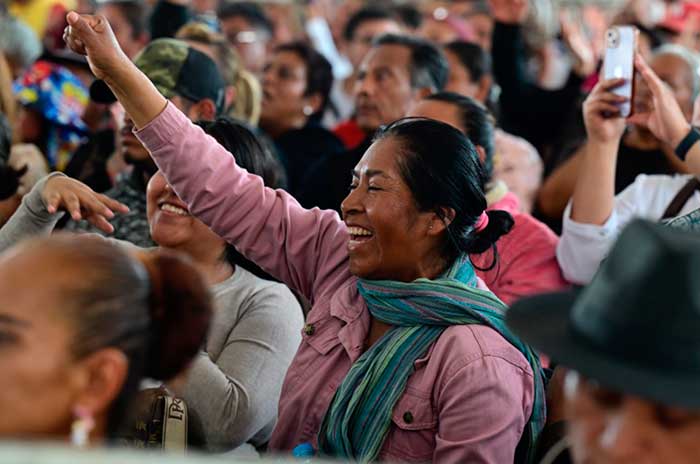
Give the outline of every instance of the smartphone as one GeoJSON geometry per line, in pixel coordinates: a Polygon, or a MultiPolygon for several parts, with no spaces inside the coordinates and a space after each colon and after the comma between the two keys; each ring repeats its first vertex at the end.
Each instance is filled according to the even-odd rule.
{"type": "Polygon", "coordinates": [[[626,118],[631,116],[633,107],[632,103],[634,98],[634,58],[637,51],[638,30],[632,26],[614,26],[607,30],[606,35],[606,44],[604,61],[603,66],[603,80],[622,78],[626,79],[625,84],[612,91],[616,94],[627,97],[628,101],[619,105],[621,116],[626,118]]]}

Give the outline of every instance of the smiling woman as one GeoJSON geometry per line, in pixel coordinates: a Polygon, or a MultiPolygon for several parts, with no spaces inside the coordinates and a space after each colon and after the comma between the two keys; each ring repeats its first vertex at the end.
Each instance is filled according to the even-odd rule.
{"type": "Polygon", "coordinates": [[[435,121],[412,120],[395,123],[370,148],[356,168],[355,187],[344,203],[345,224],[334,211],[306,210],[284,191],[267,189],[259,178],[238,167],[231,155],[158,94],[148,81],[118,50],[108,25],[99,19],[71,14],[67,42],[77,52],[88,54],[93,71],[99,76],[109,75],[108,82],[139,128],[137,134],[191,213],[265,269],[313,302],[301,344],[282,386],[278,420],[269,448],[284,452],[300,445],[317,449],[322,455],[345,459],[367,461],[511,462],[528,458],[544,421],[543,377],[537,356],[504,326],[505,305],[481,285],[465,252],[488,249],[508,227],[509,215],[485,213],[484,176],[474,147],[456,128],[435,121]]]}
{"type": "MultiPolygon", "coordinates": [[[[214,295],[216,310],[212,331],[208,335],[205,353],[197,357],[184,381],[172,388],[187,402],[190,415],[189,445],[199,445],[212,450],[229,449],[249,443],[258,447],[268,440],[277,414],[276,406],[285,372],[299,343],[302,324],[302,310],[289,289],[271,280],[256,266],[189,212],[188,206],[177,195],[161,173],[157,172],[151,179],[147,192],[147,215],[153,239],[163,248],[180,251],[189,256],[214,295]],[[264,375],[259,374],[259,366],[266,366],[264,375]]],[[[39,183],[8,224],[0,230],[0,250],[26,236],[50,231],[60,216],[51,213],[75,196],[79,204],[66,208],[73,214],[80,211],[90,220],[102,213],[99,199],[113,209],[119,206],[74,180],[55,175],[39,183]]],[[[246,126],[226,118],[221,118],[216,121],[200,123],[205,129],[230,150],[238,154],[239,165],[254,174],[260,175],[269,187],[277,187],[281,179],[281,168],[272,154],[265,150],[246,126]]],[[[97,222],[110,231],[109,223],[97,222]]],[[[114,241],[123,247],[124,242],[114,241]]]]}

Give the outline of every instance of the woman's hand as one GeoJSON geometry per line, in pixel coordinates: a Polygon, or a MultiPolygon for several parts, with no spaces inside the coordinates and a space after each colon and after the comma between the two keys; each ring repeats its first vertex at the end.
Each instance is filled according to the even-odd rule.
{"type": "Polygon", "coordinates": [[[619,105],[628,101],[627,97],[621,96],[611,92],[625,83],[625,79],[611,79],[598,83],[583,104],[583,111],[584,121],[589,142],[606,143],[618,143],[625,129],[626,123],[625,119],[621,117],[619,105]]]}
{"type": "Polygon", "coordinates": [[[581,26],[572,20],[568,11],[563,11],[560,15],[560,24],[562,35],[566,44],[574,59],[573,70],[579,77],[586,78],[595,72],[597,64],[597,59],[592,42],[586,35],[581,26]]]}
{"type": "Polygon", "coordinates": [[[121,49],[108,22],[103,16],[81,15],[71,11],[66,17],[69,25],[65,30],[63,38],[70,49],[79,54],[87,56],[88,62],[93,73],[97,78],[109,81],[109,77],[120,70],[125,64],[131,65],[131,62],[121,49]]]}
{"type": "Polygon", "coordinates": [[[646,112],[634,114],[629,118],[629,122],[647,127],[657,138],[675,149],[692,128],[682,111],[671,89],[655,74],[639,53],[635,58],[635,66],[652,93],[652,102],[651,109],[646,112]]]}
{"type": "Polygon", "coordinates": [[[85,219],[94,226],[106,233],[111,233],[115,230],[107,220],[114,217],[114,212],[127,213],[130,209],[121,203],[106,196],[95,192],[83,183],[62,175],[52,177],[48,179],[41,194],[44,203],[48,212],[53,214],[60,210],[66,210],[75,221],[85,219]]]}
{"type": "Polygon", "coordinates": [[[67,14],[68,26],[65,31],[64,38],[69,47],[76,52],[87,56],[90,67],[95,76],[104,80],[130,116],[137,128],[142,128],[154,119],[163,111],[167,104],[167,100],[161,95],[153,84],[128,58],[120,48],[107,20],[101,16],[79,15],[75,11],[67,14]]]}

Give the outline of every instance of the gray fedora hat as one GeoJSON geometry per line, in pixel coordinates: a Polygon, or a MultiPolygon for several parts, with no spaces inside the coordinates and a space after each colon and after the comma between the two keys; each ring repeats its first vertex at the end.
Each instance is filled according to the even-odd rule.
{"type": "Polygon", "coordinates": [[[700,407],[700,234],[686,233],[640,220],[632,223],[624,230],[609,256],[589,286],[582,290],[531,297],[515,303],[507,313],[506,320],[509,327],[527,343],[562,365],[571,368],[611,389],[647,398],[661,403],[695,409],[700,407]]]}

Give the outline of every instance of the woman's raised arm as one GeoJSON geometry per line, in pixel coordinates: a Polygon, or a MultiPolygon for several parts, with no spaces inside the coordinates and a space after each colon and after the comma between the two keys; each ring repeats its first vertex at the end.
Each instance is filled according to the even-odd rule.
{"type": "Polygon", "coordinates": [[[265,188],[261,179],[236,165],[234,157],[166,100],[143,73],[137,69],[120,49],[109,24],[103,17],[99,17],[69,13],[65,40],[73,50],[86,55],[93,73],[107,83],[139,129],[137,135],[177,194],[188,206],[190,212],[259,266],[311,300],[327,288],[331,288],[350,276],[346,260],[347,230],[335,212],[303,209],[288,193],[265,188]]]}
{"type": "Polygon", "coordinates": [[[92,72],[98,79],[102,79],[111,89],[133,121],[137,128],[143,127],[151,121],[164,110],[167,102],[151,82],[131,61],[122,51],[107,20],[103,16],[80,15],[71,11],[67,16],[68,25],[64,34],[64,40],[73,51],[86,56],[92,72]]]}

